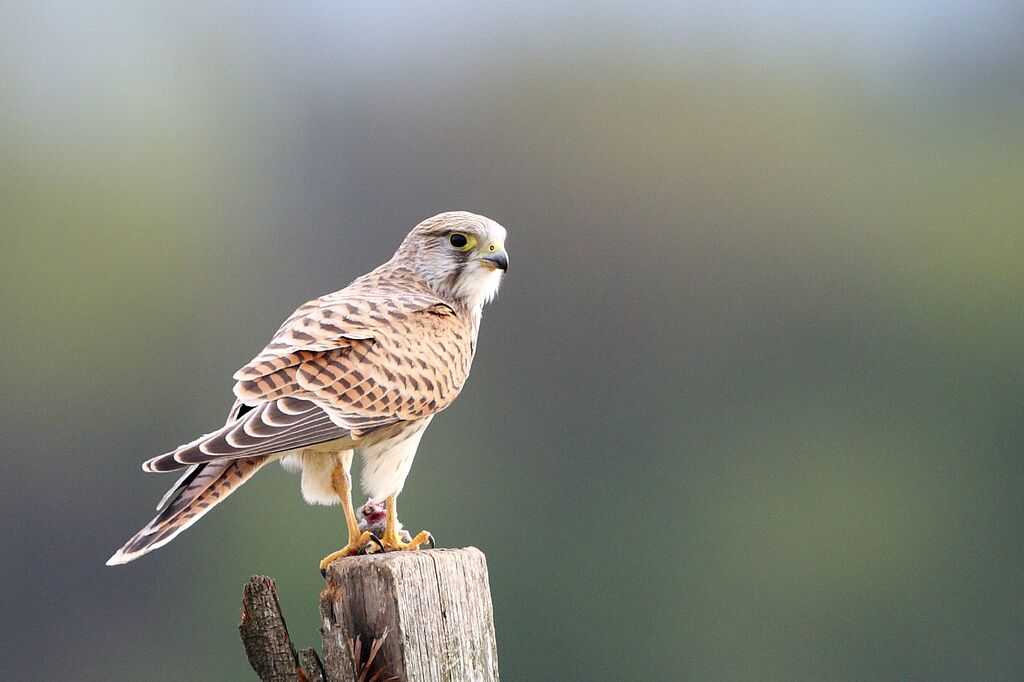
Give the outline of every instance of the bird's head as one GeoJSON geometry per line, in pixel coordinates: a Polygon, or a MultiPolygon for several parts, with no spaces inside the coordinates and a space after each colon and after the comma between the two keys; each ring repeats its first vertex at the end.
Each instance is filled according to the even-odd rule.
{"type": "Polygon", "coordinates": [[[408,262],[416,273],[444,298],[454,300],[470,308],[479,308],[495,297],[510,260],[505,247],[506,229],[489,218],[463,211],[443,213],[428,219],[416,226],[404,240],[395,257],[408,262]]]}

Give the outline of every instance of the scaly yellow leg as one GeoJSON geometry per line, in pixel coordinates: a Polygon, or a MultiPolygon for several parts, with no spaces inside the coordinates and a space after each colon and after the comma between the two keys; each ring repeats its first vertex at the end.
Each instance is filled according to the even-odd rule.
{"type": "Polygon", "coordinates": [[[350,469],[352,453],[350,452],[340,454],[339,460],[332,471],[332,485],[339,498],[345,517],[348,533],[348,542],[345,547],[326,556],[320,563],[320,570],[323,575],[328,565],[338,558],[357,555],[369,542],[378,542],[377,538],[369,531],[360,531],[352,505],[351,496],[351,482],[350,469]]]}
{"type": "Polygon", "coordinates": [[[397,529],[397,505],[396,496],[392,495],[386,499],[386,514],[384,536],[380,539],[382,548],[385,552],[392,551],[406,551],[418,549],[420,545],[429,545],[430,549],[434,547],[434,538],[428,531],[422,531],[408,542],[402,540],[397,529]]]}

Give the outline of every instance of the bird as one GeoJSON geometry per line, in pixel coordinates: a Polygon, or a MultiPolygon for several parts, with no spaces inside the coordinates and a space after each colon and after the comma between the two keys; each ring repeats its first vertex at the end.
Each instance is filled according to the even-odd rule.
{"type": "Polygon", "coordinates": [[[260,353],[233,375],[234,402],[222,427],[143,463],[146,472],[183,472],[157,506],[158,514],[107,561],[108,565],[125,564],[169,543],[271,462],[278,461],[288,470],[301,473],[301,491],[308,504],[341,505],[347,530],[346,544],[320,561],[321,573],[336,559],[372,551],[405,551],[434,546],[433,536],[425,530],[411,537],[398,520],[397,504],[422,436],[436,414],[451,406],[467,380],[476,349],[483,306],[495,298],[509,266],[505,228],[487,217],[464,211],[450,211],[426,219],[411,230],[389,260],[342,289],[300,305],[260,353]],[[351,464],[355,455],[363,459],[362,487],[375,514],[383,507],[383,523],[360,524],[352,507],[351,464]]]}

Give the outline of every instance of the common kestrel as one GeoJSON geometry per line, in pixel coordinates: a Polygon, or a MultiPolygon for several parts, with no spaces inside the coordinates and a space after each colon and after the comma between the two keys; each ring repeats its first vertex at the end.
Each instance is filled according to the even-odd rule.
{"type": "Polygon", "coordinates": [[[467,212],[447,212],[420,223],[409,233],[391,259],[341,290],[303,304],[286,320],[264,350],[233,376],[236,400],[223,427],[144,463],[143,469],[152,472],[187,470],[158,504],[158,515],[109,559],[108,565],[126,563],[168,543],[270,462],[278,459],[286,469],[301,471],[301,490],[309,504],[342,504],[348,531],[347,545],[321,560],[322,572],[334,558],[356,554],[374,542],[384,551],[409,550],[434,541],[425,530],[406,542],[397,518],[396,500],[403,487],[421,438],[434,415],[451,405],[466,382],[475,351],[482,307],[495,297],[508,265],[505,228],[490,219],[467,212]],[[386,515],[381,537],[360,528],[352,506],[350,468],[354,452],[364,457],[362,484],[372,501],[383,501],[386,515]]]}

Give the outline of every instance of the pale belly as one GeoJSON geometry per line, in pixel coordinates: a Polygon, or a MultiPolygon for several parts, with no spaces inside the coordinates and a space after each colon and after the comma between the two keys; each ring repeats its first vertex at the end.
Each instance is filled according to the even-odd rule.
{"type": "Polygon", "coordinates": [[[422,435],[433,416],[413,422],[407,422],[376,437],[353,442],[348,437],[306,448],[282,453],[279,457],[282,466],[287,470],[301,473],[301,485],[304,498],[311,504],[331,505],[340,503],[332,485],[331,478],[335,466],[340,463],[346,469],[350,468],[353,452],[363,457],[362,487],[371,500],[378,501],[400,493],[411,468],[422,435]]]}

